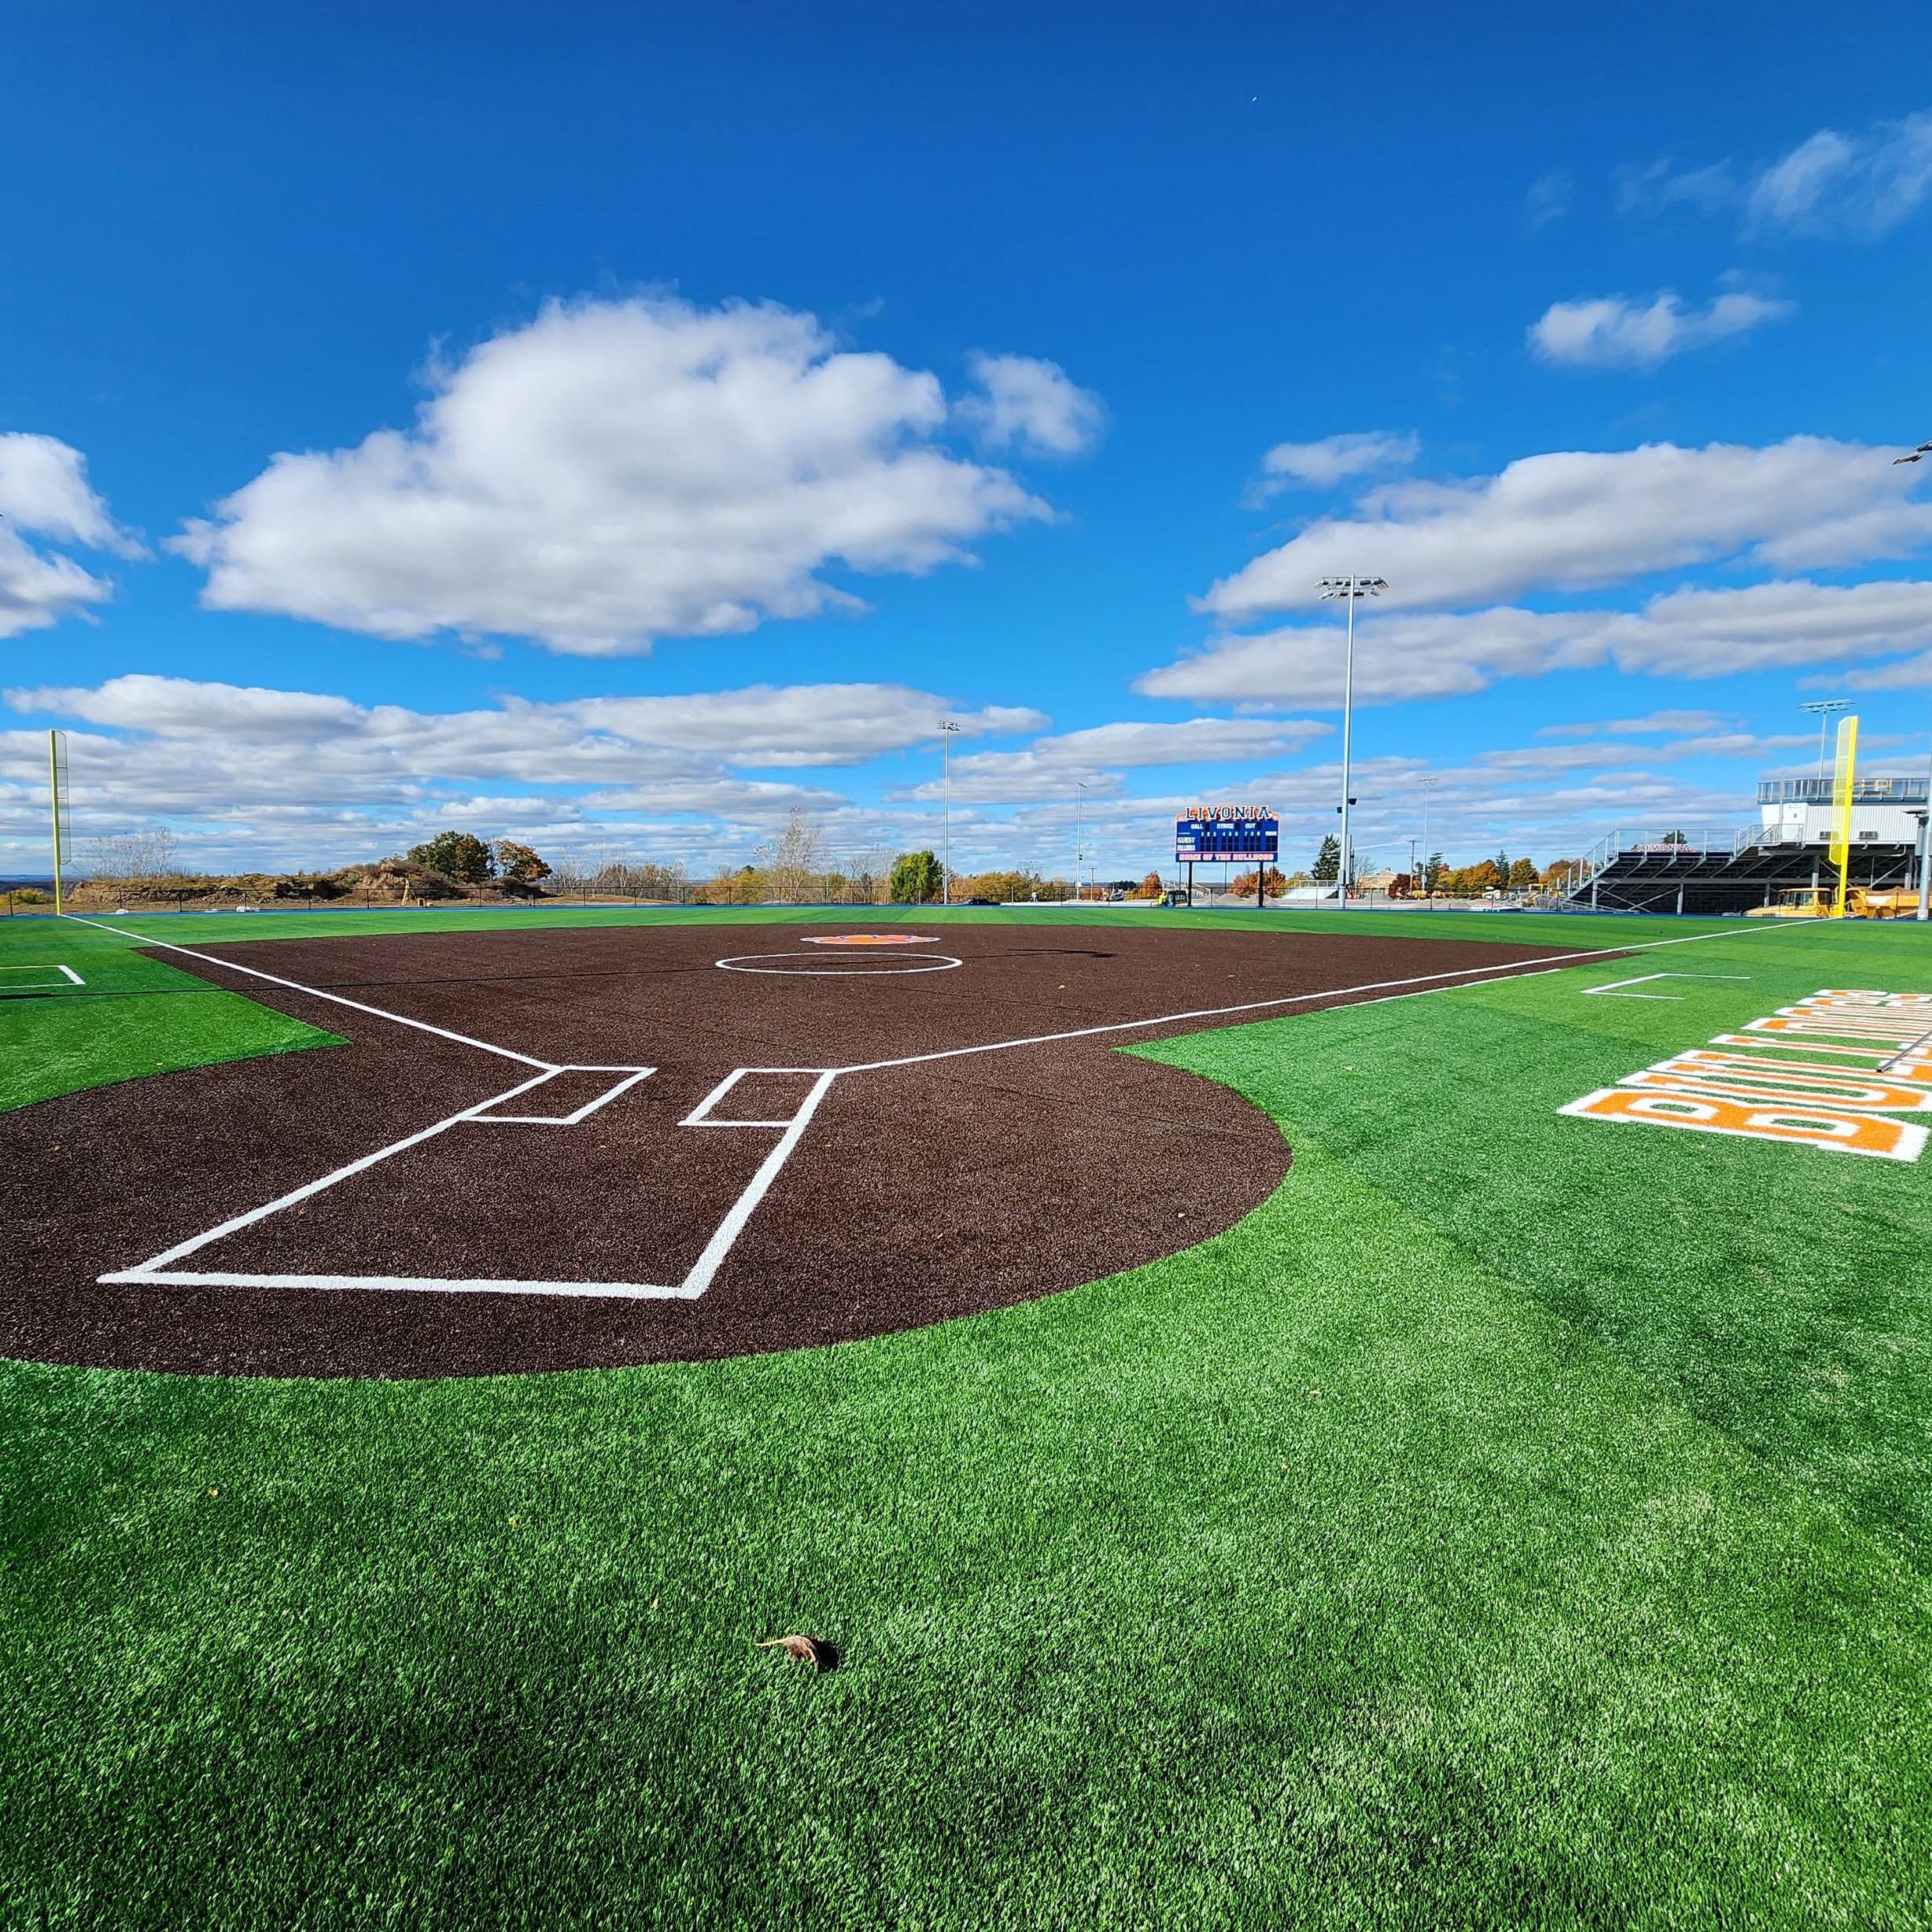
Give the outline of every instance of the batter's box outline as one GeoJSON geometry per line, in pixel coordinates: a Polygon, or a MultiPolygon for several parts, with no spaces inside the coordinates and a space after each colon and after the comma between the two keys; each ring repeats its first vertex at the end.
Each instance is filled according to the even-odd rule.
{"type": "Polygon", "coordinates": [[[39,982],[23,986],[15,981],[0,978],[0,993],[34,993],[65,989],[66,986],[85,987],[85,979],[70,966],[61,962],[34,962],[0,965],[0,975],[34,973],[55,977],[44,977],[39,982]]]}
{"type": "Polygon", "coordinates": [[[562,1115],[535,1113],[501,1113],[492,1111],[496,1102],[470,1111],[467,1117],[481,1125],[573,1126],[579,1124],[658,1071],[654,1067],[570,1064],[555,1067],[548,1074],[518,1090],[520,1093],[531,1092],[560,1075],[570,1073],[605,1074],[623,1076],[608,1085],[604,1092],[580,1107],[562,1115]]]}
{"type": "Polygon", "coordinates": [[[179,1266],[208,1246],[289,1209],[459,1126],[467,1124],[569,1127],[574,1124],[655,1071],[650,1068],[545,1066],[533,1077],[192,1238],[133,1267],[96,1277],[104,1285],[527,1295],[591,1298],[695,1301],[706,1291],[751,1215],[790,1158],[837,1075],[837,1070],[743,1068],[719,1082],[694,1112],[713,1107],[744,1074],[756,1071],[811,1074],[814,1081],[794,1114],[784,1122],[697,1121],[698,1126],[776,1128],[780,1135],[709,1238],[697,1261],[680,1282],[667,1284],[215,1270],[179,1266]],[[496,1111],[566,1071],[609,1072],[630,1076],[570,1116],[509,1115],[496,1111]]]}

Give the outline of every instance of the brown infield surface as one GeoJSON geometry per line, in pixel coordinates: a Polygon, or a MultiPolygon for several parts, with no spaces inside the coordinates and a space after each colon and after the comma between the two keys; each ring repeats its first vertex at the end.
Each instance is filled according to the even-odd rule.
{"type": "Polygon", "coordinates": [[[351,1044],[130,1081],[0,1114],[0,1163],[16,1206],[0,1269],[0,1353],[46,1362],[232,1374],[415,1376],[545,1370],[730,1356],[873,1336],[1030,1298],[1167,1255],[1231,1226],[1280,1182],[1291,1156],[1272,1120],[1225,1087],[1113,1050],[1124,1044],[1490,977],[1573,955],[1556,949],[1295,932],[1000,925],[752,925],[705,923],[275,941],[159,953],[170,964],[344,1036],[351,1044]],[[911,944],[823,944],[865,932],[916,935],[911,944]]]}

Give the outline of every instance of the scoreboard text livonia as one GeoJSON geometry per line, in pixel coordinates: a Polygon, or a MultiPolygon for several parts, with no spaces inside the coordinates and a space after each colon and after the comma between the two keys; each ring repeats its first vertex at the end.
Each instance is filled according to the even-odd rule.
{"type": "Polygon", "coordinates": [[[1255,863],[1276,861],[1279,854],[1279,820],[1271,808],[1265,806],[1193,806],[1176,822],[1175,857],[1179,863],[1216,861],[1255,863]]]}

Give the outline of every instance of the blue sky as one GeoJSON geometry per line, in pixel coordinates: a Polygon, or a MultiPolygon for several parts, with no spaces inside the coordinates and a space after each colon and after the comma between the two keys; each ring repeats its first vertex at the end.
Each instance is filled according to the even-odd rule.
{"type": "Polygon", "coordinates": [[[69,729],[82,839],[160,822],[206,864],[329,865],[399,848],[442,824],[710,867],[748,857],[801,804],[844,856],[937,840],[936,723],[955,717],[954,859],[1069,868],[1077,787],[1102,876],[1160,863],[1176,805],[1220,799],[1276,803],[1292,859],[1334,824],[1341,638],[1314,580],[1351,567],[1390,581],[1358,634],[1358,843],[1369,858],[1401,861],[1422,828],[1453,857],[1575,852],[1616,822],[1719,824],[1746,816],[1759,774],[1811,769],[1806,698],[1853,697],[1878,765],[1921,769],[1932,712],[1932,478],[1891,459],[1932,432],[1923,367],[1932,208],[1932,16],[1909,6],[1485,9],[1479,30],[1432,9],[1367,6],[1332,18],[1259,7],[518,8],[399,4],[299,17],[238,6],[70,5],[15,20],[0,60],[0,869],[38,872],[40,733],[69,729]]]}

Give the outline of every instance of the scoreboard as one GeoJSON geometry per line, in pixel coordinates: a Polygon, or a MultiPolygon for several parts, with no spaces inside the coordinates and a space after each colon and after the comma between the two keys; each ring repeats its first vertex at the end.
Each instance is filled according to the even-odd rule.
{"type": "Polygon", "coordinates": [[[1231,861],[1253,863],[1276,861],[1279,851],[1279,818],[1266,806],[1208,806],[1192,808],[1176,822],[1175,855],[1177,862],[1231,861]]]}

